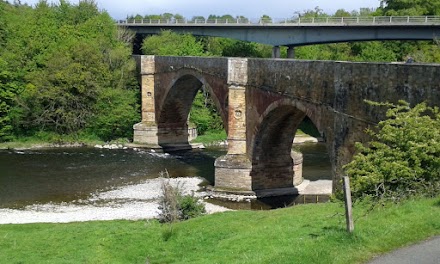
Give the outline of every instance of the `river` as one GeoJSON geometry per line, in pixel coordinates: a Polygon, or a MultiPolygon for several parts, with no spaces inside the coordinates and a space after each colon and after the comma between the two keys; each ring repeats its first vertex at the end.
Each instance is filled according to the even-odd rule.
{"type": "MultiPolygon", "coordinates": [[[[226,153],[225,149],[219,148],[211,148],[203,150],[195,150],[187,152],[177,152],[172,154],[151,152],[150,150],[128,149],[121,149],[75,148],[57,148],[55,149],[14,150],[0,150],[0,208],[20,208],[35,203],[42,204],[50,202],[55,203],[68,202],[80,199],[86,199],[93,194],[113,189],[117,187],[141,183],[148,179],[156,178],[161,171],[167,170],[172,177],[188,177],[199,176],[205,178],[207,184],[212,184],[214,180],[214,159],[226,153]]],[[[331,179],[329,161],[324,144],[304,144],[299,146],[304,156],[303,174],[305,179],[313,180],[324,179],[331,179]]]]}

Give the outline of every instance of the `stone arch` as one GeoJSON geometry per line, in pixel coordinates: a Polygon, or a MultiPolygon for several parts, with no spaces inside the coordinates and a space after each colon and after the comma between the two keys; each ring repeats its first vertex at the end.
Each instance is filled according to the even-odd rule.
{"type": "Polygon", "coordinates": [[[166,148],[167,145],[185,144],[188,145],[188,125],[187,123],[192,104],[198,91],[203,88],[209,93],[222,119],[225,128],[227,128],[227,110],[219,100],[213,89],[202,75],[196,72],[185,70],[181,70],[178,74],[174,81],[166,88],[165,95],[159,105],[161,106],[158,110],[157,116],[158,138],[159,145],[166,148]]]}
{"type": "Polygon", "coordinates": [[[304,118],[308,116],[319,130],[319,124],[316,119],[316,115],[311,108],[308,108],[301,102],[289,99],[281,99],[270,104],[259,118],[252,142],[251,155],[252,168],[251,173],[253,190],[261,190],[291,188],[294,187],[293,182],[294,172],[293,168],[292,149],[293,140],[297,129],[304,118]]]}

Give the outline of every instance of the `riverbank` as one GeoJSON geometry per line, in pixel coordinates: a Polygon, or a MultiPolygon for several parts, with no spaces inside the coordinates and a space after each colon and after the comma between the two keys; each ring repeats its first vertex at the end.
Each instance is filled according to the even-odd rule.
{"type": "MultiPolygon", "coordinates": [[[[148,145],[138,144],[134,144],[125,139],[120,139],[115,141],[107,142],[100,141],[96,140],[88,140],[48,142],[40,140],[33,139],[31,140],[4,142],[0,143],[0,150],[10,149],[19,150],[35,149],[52,148],[66,148],[85,147],[89,147],[113,149],[132,148],[139,147],[144,148],[148,148],[148,145]]],[[[192,147],[198,149],[208,147],[227,147],[227,140],[219,140],[215,139],[211,140],[213,138],[208,138],[204,141],[197,141],[191,142],[192,147]]],[[[322,138],[316,137],[311,136],[306,134],[299,134],[295,136],[293,143],[295,144],[323,142],[322,138]]]]}
{"type": "Polygon", "coordinates": [[[440,234],[440,198],[432,199],[417,199],[399,204],[386,204],[372,210],[370,205],[357,204],[354,208],[355,229],[353,234],[347,234],[345,229],[344,206],[339,203],[329,203],[298,206],[268,211],[234,211],[209,215],[170,225],[160,224],[156,221],[98,221],[63,224],[0,225],[0,259],[6,263],[147,263],[292,263],[363,263],[385,252],[440,234]]]}
{"type": "MultiPolygon", "coordinates": [[[[183,194],[193,194],[202,199],[209,196],[206,192],[200,191],[200,185],[204,179],[192,177],[190,178],[173,178],[169,179],[159,178],[148,180],[142,184],[130,185],[117,188],[113,190],[94,194],[88,199],[78,200],[69,203],[53,204],[55,203],[29,205],[22,209],[0,209],[0,224],[51,223],[61,223],[106,220],[130,220],[151,219],[156,218],[159,212],[157,200],[162,195],[161,190],[161,185],[163,181],[168,181],[174,186],[178,186],[181,190],[183,194]]],[[[204,202],[208,214],[213,213],[227,211],[230,209],[202,201],[204,202]]]]}

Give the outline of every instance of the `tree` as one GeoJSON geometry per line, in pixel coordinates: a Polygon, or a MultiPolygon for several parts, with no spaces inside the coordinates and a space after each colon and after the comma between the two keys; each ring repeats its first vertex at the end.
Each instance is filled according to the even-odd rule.
{"type": "Polygon", "coordinates": [[[193,36],[189,34],[177,34],[169,30],[163,30],[160,34],[151,36],[144,39],[142,46],[142,50],[144,54],[159,55],[189,56],[205,56],[210,55],[205,52],[202,43],[193,36]]]}
{"type": "Polygon", "coordinates": [[[405,15],[411,16],[424,15],[440,15],[440,0],[382,0],[381,3],[383,14],[388,16],[405,15]]]}
{"type": "Polygon", "coordinates": [[[193,22],[198,22],[198,23],[206,21],[204,20],[206,19],[202,16],[193,16],[190,21],[193,22]]]}
{"type": "Polygon", "coordinates": [[[424,102],[411,108],[408,103],[401,101],[397,105],[391,104],[370,103],[377,106],[384,106],[388,107],[386,120],[379,122],[376,130],[366,130],[372,139],[366,146],[359,143],[355,144],[358,152],[350,163],[345,166],[345,170],[351,178],[352,188],[352,194],[356,199],[369,197],[375,200],[382,199],[398,200],[415,195],[440,195],[440,113],[438,107],[428,107],[424,102]]]}
{"type": "Polygon", "coordinates": [[[392,50],[388,48],[381,42],[377,41],[371,42],[359,42],[351,44],[351,48],[354,56],[355,55],[354,59],[360,61],[382,61],[384,62],[397,61],[396,55],[392,50]]]}
{"type": "MultiPolygon", "coordinates": [[[[124,131],[131,131],[132,124],[128,125],[123,120],[131,120],[126,116],[135,116],[137,112],[137,98],[131,95],[136,92],[136,80],[134,76],[134,63],[131,58],[130,35],[117,30],[111,17],[106,13],[100,13],[94,1],[81,1],[76,6],[62,0],[58,5],[53,4],[49,5],[46,1],[41,1],[33,8],[19,4],[8,7],[5,17],[8,35],[0,54],[1,84],[3,91],[10,91],[0,95],[8,107],[2,107],[1,119],[8,122],[13,129],[8,129],[9,137],[13,131],[17,135],[31,135],[40,131],[62,134],[76,134],[87,128],[93,133],[90,123],[110,114],[115,114],[106,122],[107,127],[124,126],[124,131]],[[112,109],[124,109],[130,113],[110,111],[106,105],[111,104],[112,109]],[[109,100],[112,92],[126,100],[109,100]],[[123,108],[120,104],[128,106],[123,108]]],[[[119,135],[113,132],[112,136],[106,135],[106,139],[119,135]]],[[[4,128],[10,127],[2,123],[4,128]]]]}
{"type": "Polygon", "coordinates": [[[314,18],[321,17],[328,17],[329,15],[323,12],[323,8],[322,10],[319,6],[316,6],[313,10],[309,9],[310,10],[305,10],[302,12],[295,12],[295,15],[302,18],[311,18],[316,17],[314,18]]]}
{"type": "Polygon", "coordinates": [[[6,36],[7,32],[6,27],[7,20],[5,19],[6,15],[6,5],[8,5],[7,1],[6,3],[0,0],[0,47],[1,49],[6,41],[6,36]]]}
{"type": "Polygon", "coordinates": [[[194,100],[190,113],[190,122],[196,126],[198,134],[201,135],[205,134],[205,132],[210,131],[218,131],[223,129],[223,124],[219,114],[216,108],[214,103],[208,93],[203,90],[199,90],[194,100]]]}
{"type": "Polygon", "coordinates": [[[0,142],[5,140],[11,139],[11,135],[13,127],[12,126],[10,113],[11,109],[14,105],[14,100],[17,93],[17,83],[13,80],[14,76],[9,70],[6,62],[0,57],[0,142]]]}
{"type": "Polygon", "coordinates": [[[261,23],[270,23],[272,22],[272,18],[270,16],[266,15],[262,15],[260,18],[261,23]]]}
{"type": "Polygon", "coordinates": [[[351,13],[343,9],[339,9],[335,12],[334,17],[350,17],[351,15],[351,13]]]}
{"type": "Polygon", "coordinates": [[[223,41],[223,47],[222,56],[231,57],[263,57],[263,56],[259,49],[259,44],[251,42],[240,41],[236,40],[232,40],[228,41],[223,41]]]}
{"type": "Polygon", "coordinates": [[[237,20],[231,15],[227,14],[225,15],[220,16],[214,15],[210,15],[208,16],[208,20],[218,20],[218,21],[223,23],[227,21],[233,21],[237,20]]]}

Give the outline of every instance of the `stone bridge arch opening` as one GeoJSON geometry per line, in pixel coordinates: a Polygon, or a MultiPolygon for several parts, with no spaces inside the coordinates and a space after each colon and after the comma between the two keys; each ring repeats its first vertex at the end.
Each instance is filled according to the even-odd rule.
{"type": "Polygon", "coordinates": [[[294,150],[293,142],[299,128],[307,121],[307,126],[311,129],[315,129],[319,131],[314,115],[307,110],[304,106],[282,100],[271,104],[260,118],[257,131],[254,137],[252,148],[251,158],[252,168],[250,173],[252,180],[252,189],[258,196],[266,196],[290,194],[297,192],[294,188],[303,182],[303,156],[300,150],[294,150]]]}
{"type": "Polygon", "coordinates": [[[197,136],[197,128],[195,125],[191,126],[189,121],[191,109],[195,100],[197,93],[201,91],[208,96],[215,106],[223,124],[223,128],[227,128],[225,109],[221,107],[225,102],[220,103],[212,88],[202,76],[196,76],[196,74],[187,73],[183,73],[176,81],[171,84],[166,95],[163,100],[158,114],[157,123],[158,132],[157,133],[158,143],[163,149],[167,151],[187,149],[191,149],[189,142],[197,136]]]}

